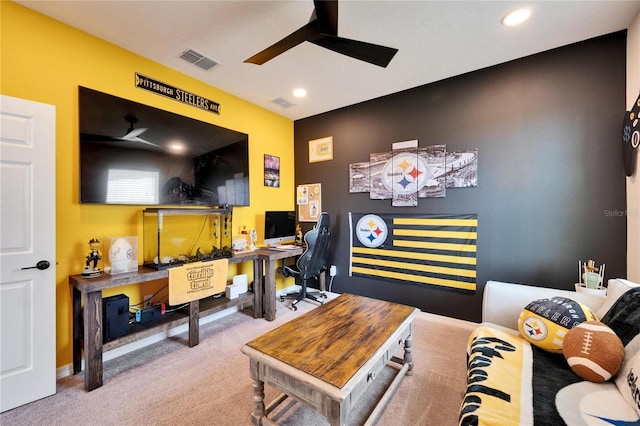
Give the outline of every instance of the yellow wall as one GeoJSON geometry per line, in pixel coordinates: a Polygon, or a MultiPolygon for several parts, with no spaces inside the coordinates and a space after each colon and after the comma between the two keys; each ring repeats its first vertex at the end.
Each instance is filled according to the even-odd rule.
{"type": "MultiPolygon", "coordinates": [[[[293,128],[292,121],[175,71],[16,4],[2,0],[0,4],[0,94],[54,105],[56,109],[56,172],[57,330],[57,367],[66,366],[72,362],[71,292],[68,283],[68,275],[82,272],[88,240],[94,237],[136,235],[142,245],[142,206],[80,205],[78,200],[79,176],[78,153],[78,86],[83,86],[245,133],[249,134],[250,154],[250,207],[234,208],[234,230],[245,224],[248,229],[256,228],[262,236],[264,210],[290,210],[294,209],[293,128]],[[140,73],[218,102],[222,108],[219,116],[177,102],[134,87],[134,72],[140,73]],[[279,188],[263,186],[263,156],[266,152],[281,158],[281,180],[279,188]]],[[[125,288],[132,300],[140,296],[138,288],[125,288]]],[[[251,273],[250,265],[242,265],[241,272],[251,273]]]]}

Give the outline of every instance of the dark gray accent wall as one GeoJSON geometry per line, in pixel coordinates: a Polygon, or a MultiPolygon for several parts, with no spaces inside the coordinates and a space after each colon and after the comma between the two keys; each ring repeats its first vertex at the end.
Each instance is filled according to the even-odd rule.
{"type": "Polygon", "coordinates": [[[594,259],[606,265],[606,278],[626,276],[626,216],[625,180],[622,158],[621,125],[625,110],[625,64],[626,32],[618,32],[319,115],[295,121],[295,184],[322,183],[322,209],[330,213],[333,225],[332,258],[338,273],[332,284],[332,289],[416,306],[424,311],[475,321],[481,320],[482,291],[488,279],[572,290],[578,275],[578,260],[594,259]],[[477,293],[472,295],[431,286],[348,277],[350,248],[348,212],[375,213],[436,213],[457,214],[474,213],[478,214],[477,293]],[[349,164],[369,160],[369,153],[390,151],[392,142],[418,139],[420,146],[446,143],[448,151],[478,148],[478,186],[474,188],[448,188],[445,198],[419,199],[418,207],[391,207],[391,200],[370,200],[366,193],[349,194],[349,164]],[[316,163],[308,163],[308,141],[326,136],[334,136],[334,160],[316,163]]]}

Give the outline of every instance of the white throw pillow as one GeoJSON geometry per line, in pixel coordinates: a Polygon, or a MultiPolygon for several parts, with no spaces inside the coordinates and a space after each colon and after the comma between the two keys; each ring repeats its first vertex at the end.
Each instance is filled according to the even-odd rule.
{"type": "Polygon", "coordinates": [[[640,380],[638,380],[640,373],[640,352],[633,353],[640,345],[640,334],[626,346],[626,357],[622,366],[615,379],[615,383],[626,402],[640,415],[640,380]]]}

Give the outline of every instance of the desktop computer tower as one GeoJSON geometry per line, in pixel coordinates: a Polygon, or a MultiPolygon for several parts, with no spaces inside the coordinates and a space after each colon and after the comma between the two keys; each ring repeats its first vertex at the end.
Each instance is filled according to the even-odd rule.
{"type": "Polygon", "coordinates": [[[128,334],[129,330],[129,297],[123,294],[119,294],[102,299],[103,319],[103,342],[107,342],[128,334]]]}

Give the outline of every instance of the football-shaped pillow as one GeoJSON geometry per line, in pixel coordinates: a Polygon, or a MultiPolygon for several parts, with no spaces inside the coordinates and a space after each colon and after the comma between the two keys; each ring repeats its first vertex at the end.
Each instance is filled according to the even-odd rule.
{"type": "Polygon", "coordinates": [[[625,354],[624,347],[619,337],[606,325],[599,321],[588,321],[580,324],[568,331],[564,338],[562,347],[563,353],[571,369],[580,377],[586,380],[597,383],[605,381],[609,379],[618,372],[625,354]]]}
{"type": "Polygon", "coordinates": [[[596,314],[586,306],[569,298],[561,297],[554,297],[546,299],[541,299],[531,302],[522,310],[518,320],[518,330],[523,337],[532,344],[553,353],[562,353],[562,342],[565,335],[570,329],[583,322],[591,320],[598,320],[596,314]]]}

